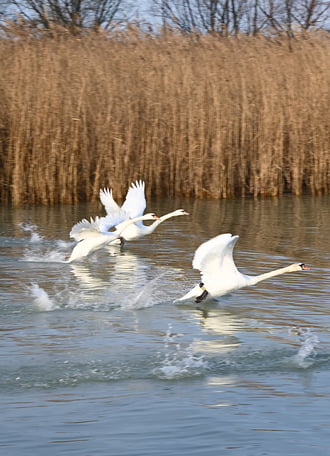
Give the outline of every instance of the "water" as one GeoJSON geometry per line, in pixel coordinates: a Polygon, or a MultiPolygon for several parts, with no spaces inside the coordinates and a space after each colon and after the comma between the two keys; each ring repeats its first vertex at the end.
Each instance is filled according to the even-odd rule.
{"type": "Polygon", "coordinates": [[[192,215],[168,220],[151,236],[140,241],[98,252],[82,262],[74,264],[62,263],[74,245],[67,236],[71,226],[83,217],[101,215],[103,210],[97,205],[52,208],[36,207],[15,209],[1,208],[0,240],[1,250],[0,402],[1,410],[0,454],[11,456],[31,455],[128,456],[209,456],[224,455],[247,456],[275,455],[324,456],[330,454],[330,381],[329,239],[330,197],[281,198],[258,201],[198,201],[186,200],[149,202],[148,208],[160,215],[182,206],[192,215]],[[256,274],[301,261],[312,267],[310,271],[280,276],[199,307],[192,302],[177,304],[172,303],[198,281],[198,273],[190,268],[193,253],[200,243],[224,231],[241,235],[235,249],[236,262],[243,273],[256,274]]]}

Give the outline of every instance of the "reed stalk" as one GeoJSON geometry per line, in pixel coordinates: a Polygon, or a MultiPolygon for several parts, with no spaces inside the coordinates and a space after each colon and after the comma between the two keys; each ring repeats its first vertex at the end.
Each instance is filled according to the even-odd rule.
{"type": "Polygon", "coordinates": [[[111,186],[118,198],[123,197],[130,182],[139,178],[147,180],[147,195],[174,197],[179,196],[220,199],[247,196],[275,196],[287,193],[298,195],[305,193],[316,195],[330,193],[330,115],[330,35],[318,33],[303,34],[288,45],[285,37],[270,38],[241,36],[223,39],[212,36],[187,36],[167,31],[166,36],[148,35],[135,29],[113,36],[97,33],[69,37],[63,30],[51,37],[26,35],[6,38],[0,40],[0,181],[0,202],[18,205],[25,203],[52,204],[97,200],[100,187],[111,186]]]}

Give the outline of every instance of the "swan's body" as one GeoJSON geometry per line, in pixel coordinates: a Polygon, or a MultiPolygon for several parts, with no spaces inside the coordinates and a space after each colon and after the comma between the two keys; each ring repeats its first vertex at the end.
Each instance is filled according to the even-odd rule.
{"type": "Polygon", "coordinates": [[[191,299],[195,299],[196,302],[200,302],[206,299],[216,298],[241,288],[254,285],[269,278],[286,273],[310,269],[302,263],[298,263],[263,274],[256,276],[250,276],[240,273],[236,267],[233,258],[233,250],[239,236],[233,236],[228,233],[219,235],[200,245],[197,249],[194,256],[192,264],[194,269],[200,270],[201,274],[201,283],[197,285],[185,295],[176,301],[181,301],[191,299]]]}
{"type": "MultiPolygon", "coordinates": [[[[108,215],[118,212],[120,210],[125,211],[128,217],[132,218],[142,216],[146,207],[145,188],[145,183],[141,181],[137,181],[131,184],[129,188],[123,205],[121,207],[114,201],[111,189],[100,189],[100,199],[108,215]]],[[[156,228],[167,219],[177,216],[186,215],[190,215],[181,208],[160,217],[148,226],[144,225],[141,220],[129,225],[122,234],[120,238],[126,241],[132,241],[153,233],[156,228]]],[[[121,224],[118,224],[115,229],[121,229],[121,224]]],[[[119,242],[118,240],[114,240],[113,243],[119,242]]]]}
{"type": "Polygon", "coordinates": [[[134,223],[143,220],[150,220],[159,219],[156,215],[151,213],[130,219],[126,219],[127,215],[124,211],[119,210],[117,213],[102,218],[96,217],[94,221],[91,217],[90,221],[84,219],[73,226],[69,236],[79,242],[74,248],[67,262],[69,263],[87,256],[93,252],[104,247],[113,241],[120,238],[125,229],[134,223]],[[116,225],[120,226],[110,233],[108,230],[116,225]]]}

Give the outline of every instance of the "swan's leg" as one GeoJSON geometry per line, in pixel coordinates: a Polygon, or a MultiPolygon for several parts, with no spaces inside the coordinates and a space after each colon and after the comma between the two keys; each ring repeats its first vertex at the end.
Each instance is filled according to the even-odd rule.
{"type": "Polygon", "coordinates": [[[195,299],[195,302],[198,303],[203,302],[201,301],[205,300],[209,293],[208,292],[204,286],[205,285],[201,282],[199,285],[199,288],[200,286],[201,290],[203,290],[202,294],[195,299]]]}
{"type": "Polygon", "coordinates": [[[125,243],[125,239],[123,237],[119,237],[120,245],[122,247],[124,247],[125,243]]]}
{"type": "Polygon", "coordinates": [[[198,303],[199,303],[206,299],[207,295],[208,295],[208,291],[206,290],[204,290],[202,294],[196,298],[195,302],[198,303]]]}

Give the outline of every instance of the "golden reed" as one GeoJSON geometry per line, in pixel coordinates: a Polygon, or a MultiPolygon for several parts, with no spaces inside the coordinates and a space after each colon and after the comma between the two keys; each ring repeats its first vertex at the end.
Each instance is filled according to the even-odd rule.
{"type": "Polygon", "coordinates": [[[97,200],[100,187],[111,186],[117,197],[124,196],[128,185],[134,179],[146,179],[148,195],[230,198],[238,196],[274,196],[286,193],[298,195],[304,192],[315,195],[329,193],[330,153],[330,35],[319,33],[302,34],[289,43],[285,37],[243,36],[222,39],[212,36],[184,35],[169,31],[163,36],[152,35],[132,29],[113,36],[95,32],[74,37],[61,30],[51,37],[17,33],[0,40],[0,202],[18,205],[24,203],[55,204],[97,200]]]}

